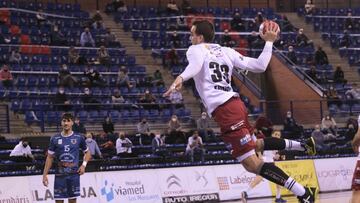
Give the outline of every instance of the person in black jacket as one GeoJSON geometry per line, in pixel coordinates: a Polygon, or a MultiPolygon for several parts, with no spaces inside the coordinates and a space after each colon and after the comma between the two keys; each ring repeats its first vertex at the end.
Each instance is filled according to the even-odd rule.
{"type": "Polygon", "coordinates": [[[79,118],[77,116],[74,121],[74,125],[72,127],[73,132],[76,133],[80,133],[84,135],[86,134],[86,129],[84,125],[82,124],[84,123],[81,123],[79,118]]]}
{"type": "Polygon", "coordinates": [[[114,124],[112,122],[110,117],[108,117],[110,116],[106,117],[102,125],[103,127],[103,131],[107,134],[113,134],[114,132],[114,124]]]}

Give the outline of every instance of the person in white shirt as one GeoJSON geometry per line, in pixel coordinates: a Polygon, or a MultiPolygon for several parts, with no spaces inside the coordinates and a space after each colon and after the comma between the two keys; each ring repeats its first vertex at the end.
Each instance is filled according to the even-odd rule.
{"type": "Polygon", "coordinates": [[[243,56],[231,48],[225,47],[212,43],[214,39],[215,33],[213,24],[206,20],[194,21],[191,31],[190,38],[193,45],[190,46],[186,54],[189,64],[185,69],[175,80],[163,96],[168,96],[173,89],[181,90],[183,82],[193,78],[195,83],[195,86],[209,115],[219,124],[224,142],[232,145],[232,153],[233,157],[240,161],[246,170],[261,176],[277,184],[285,187],[294,193],[301,202],[306,202],[310,203],[314,202],[315,195],[315,188],[306,188],[298,183],[277,166],[264,162],[255,155],[255,151],[266,150],[283,150],[288,149],[304,151],[310,154],[316,154],[315,144],[312,138],[307,143],[303,143],[282,139],[274,138],[267,138],[262,140],[256,141],[253,135],[253,130],[248,120],[246,107],[239,97],[239,93],[233,92],[231,85],[231,80],[232,72],[234,68],[245,70],[256,73],[260,73],[265,71],[271,59],[273,43],[278,37],[279,29],[278,25],[271,21],[266,21],[264,27],[264,32],[260,32],[260,37],[266,41],[264,49],[257,59],[243,56]]]}
{"type": "Polygon", "coordinates": [[[116,141],[116,151],[118,156],[122,158],[131,157],[132,155],[132,147],[133,145],[130,139],[126,138],[124,132],[120,132],[119,134],[119,138],[116,141]]]}
{"type": "Polygon", "coordinates": [[[10,160],[17,162],[31,162],[35,160],[34,156],[32,155],[31,148],[29,145],[27,138],[21,138],[20,141],[14,148],[11,152],[10,155],[10,160]]]}
{"type": "Polygon", "coordinates": [[[352,181],[352,186],[351,188],[353,191],[351,202],[352,203],[356,203],[360,202],[360,153],[359,155],[360,147],[360,113],[358,117],[358,122],[359,126],[357,132],[352,141],[352,146],[355,153],[358,157],[354,173],[352,181]]]}
{"type": "Polygon", "coordinates": [[[188,142],[185,154],[190,156],[191,162],[194,162],[194,154],[198,153],[199,155],[200,153],[201,161],[204,162],[204,159],[205,151],[202,139],[199,135],[197,130],[195,130],[192,136],[188,138],[188,142]]]}

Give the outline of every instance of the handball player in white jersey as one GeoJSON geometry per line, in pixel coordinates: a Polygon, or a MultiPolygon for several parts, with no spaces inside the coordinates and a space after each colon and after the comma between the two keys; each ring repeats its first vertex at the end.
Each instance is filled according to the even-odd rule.
{"type": "Polygon", "coordinates": [[[360,201],[360,153],[359,155],[360,147],[360,116],[359,114],[358,121],[358,129],[356,134],[353,139],[352,143],[353,149],[358,156],[358,158],[355,169],[352,181],[352,187],[351,187],[353,191],[352,200],[351,202],[354,203],[359,203],[360,201]]]}
{"type": "Polygon", "coordinates": [[[265,71],[271,58],[273,42],[277,39],[279,28],[276,23],[269,23],[265,27],[265,33],[260,33],[261,38],[266,41],[264,49],[257,59],[243,56],[231,48],[223,47],[217,44],[213,44],[214,34],[214,27],[209,21],[203,20],[194,22],[191,28],[191,37],[192,46],[190,46],[186,54],[189,63],[185,70],[175,80],[164,96],[168,96],[173,89],[180,90],[184,81],[194,78],[196,88],[209,115],[211,115],[221,128],[222,138],[225,142],[232,145],[232,156],[241,162],[245,169],[250,172],[261,176],[268,180],[285,187],[294,193],[298,198],[300,202],[309,203],[314,202],[315,193],[313,188],[305,188],[275,165],[269,163],[265,163],[255,155],[255,150],[259,151],[264,150],[302,150],[311,154],[315,153],[315,146],[312,140],[306,144],[275,138],[268,138],[258,142],[255,141],[255,136],[252,136],[252,128],[248,121],[246,107],[240,99],[238,93],[233,92],[231,85],[231,78],[233,69],[236,68],[256,73],[260,73],[265,71]]]}

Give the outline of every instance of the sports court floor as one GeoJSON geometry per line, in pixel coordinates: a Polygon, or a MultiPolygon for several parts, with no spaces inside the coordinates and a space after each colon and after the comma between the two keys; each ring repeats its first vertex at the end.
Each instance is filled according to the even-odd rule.
{"type": "MultiPolygon", "coordinates": [[[[352,192],[350,191],[343,191],[345,192],[341,192],[329,193],[319,194],[317,198],[316,203],[349,203],[351,198],[352,192]]],[[[262,199],[248,200],[248,203],[273,203],[274,201],[274,199],[273,199],[267,198],[269,199],[262,199]]],[[[298,200],[294,197],[284,197],[283,199],[287,200],[287,203],[298,203],[298,200]]],[[[226,203],[242,203],[242,201],[238,200],[240,201],[232,201],[226,203]]]]}

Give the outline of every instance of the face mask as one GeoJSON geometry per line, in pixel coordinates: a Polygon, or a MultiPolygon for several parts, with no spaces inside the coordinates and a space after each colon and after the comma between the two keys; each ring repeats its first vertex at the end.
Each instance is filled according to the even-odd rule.
{"type": "Polygon", "coordinates": [[[177,119],[176,118],[172,118],[172,121],[175,122],[176,122],[177,119]]]}
{"type": "Polygon", "coordinates": [[[89,94],[90,93],[89,90],[85,90],[85,94],[89,94]]]}
{"type": "Polygon", "coordinates": [[[162,135],[158,134],[157,133],[156,138],[160,138],[161,136],[162,135]]]}
{"type": "Polygon", "coordinates": [[[202,116],[202,119],[206,119],[206,116],[202,116]]]}
{"type": "Polygon", "coordinates": [[[59,93],[62,94],[64,93],[64,90],[59,90],[59,93]]]}
{"type": "Polygon", "coordinates": [[[68,69],[67,66],[63,66],[63,70],[67,70],[68,69]]]}

